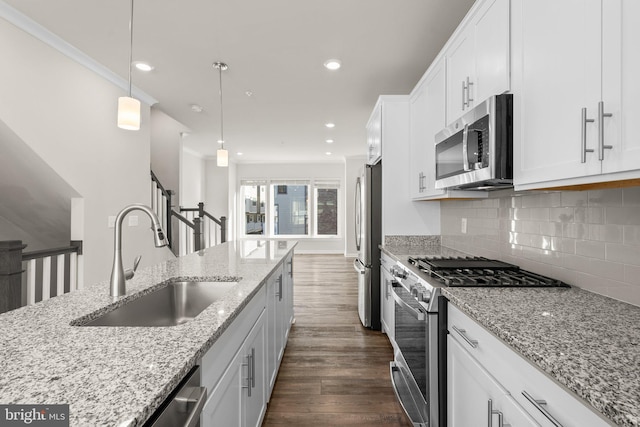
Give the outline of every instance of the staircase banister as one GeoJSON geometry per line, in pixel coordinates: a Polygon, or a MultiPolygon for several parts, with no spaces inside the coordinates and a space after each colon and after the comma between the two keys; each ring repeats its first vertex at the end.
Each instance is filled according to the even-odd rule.
{"type": "Polygon", "coordinates": [[[166,197],[170,198],[174,191],[170,190],[166,190],[152,170],[150,172],[152,180],[153,181],[155,182],[157,186],[166,197]]]}
{"type": "Polygon", "coordinates": [[[73,241],[70,246],[54,248],[40,250],[27,252],[22,252],[22,260],[24,261],[60,255],[71,253],[78,253],[80,256],[82,253],[82,241],[73,241]],[[79,242],[79,244],[75,243],[79,242]]]}
{"type": "Polygon", "coordinates": [[[174,210],[171,210],[171,215],[177,218],[186,225],[190,227],[191,229],[196,230],[196,227],[194,223],[190,221],[185,217],[179,213],[174,210]]]}

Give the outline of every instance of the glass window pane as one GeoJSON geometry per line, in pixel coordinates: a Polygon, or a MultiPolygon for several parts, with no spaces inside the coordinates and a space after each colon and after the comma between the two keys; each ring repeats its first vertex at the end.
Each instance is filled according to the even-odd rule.
{"type": "Polygon", "coordinates": [[[274,223],[274,235],[308,235],[308,195],[309,185],[273,185],[274,223]]]}
{"type": "Polygon", "coordinates": [[[266,189],[266,185],[241,185],[241,192],[244,202],[244,229],[246,235],[265,235],[265,209],[266,189]]]}
{"type": "Polygon", "coordinates": [[[316,189],[317,223],[317,235],[338,235],[338,190],[334,188],[334,189],[316,189]]]}

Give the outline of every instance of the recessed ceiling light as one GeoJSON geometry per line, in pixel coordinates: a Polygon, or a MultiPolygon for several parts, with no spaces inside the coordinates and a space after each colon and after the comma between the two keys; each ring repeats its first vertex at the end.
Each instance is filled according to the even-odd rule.
{"type": "Polygon", "coordinates": [[[217,139],[217,143],[220,144],[224,144],[224,140],[219,139],[218,141],[217,139]]]}
{"type": "Polygon", "coordinates": [[[329,156],[332,155],[332,154],[333,153],[329,152],[324,153],[329,156]]]}
{"type": "Polygon", "coordinates": [[[245,93],[247,97],[251,97],[253,96],[253,92],[249,90],[248,89],[245,93]]]}
{"type": "Polygon", "coordinates": [[[324,62],[324,66],[329,70],[330,70],[334,71],[339,69],[341,66],[341,61],[337,59],[330,59],[324,62]]]}
{"type": "Polygon", "coordinates": [[[191,104],[190,107],[193,112],[200,113],[203,111],[203,107],[197,104],[191,104]]]}
{"type": "Polygon", "coordinates": [[[243,154],[243,152],[237,152],[238,157],[239,156],[242,156],[243,154]]]}
{"type": "Polygon", "coordinates": [[[327,123],[324,125],[328,128],[334,128],[335,126],[335,124],[330,122],[328,123],[327,123]]]}
{"type": "Polygon", "coordinates": [[[331,144],[335,141],[332,139],[328,139],[327,138],[326,143],[331,144]]]}
{"type": "Polygon", "coordinates": [[[148,63],[141,61],[134,61],[133,65],[138,69],[138,70],[147,72],[152,71],[155,67],[152,65],[148,63]]]}

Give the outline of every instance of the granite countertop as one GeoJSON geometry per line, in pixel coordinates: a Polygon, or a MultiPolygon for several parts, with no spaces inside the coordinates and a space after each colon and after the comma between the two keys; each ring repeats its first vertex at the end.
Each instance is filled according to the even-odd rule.
{"type": "MultiPolygon", "coordinates": [[[[573,392],[615,424],[622,426],[640,426],[640,307],[632,305],[574,287],[569,289],[511,288],[452,288],[442,287],[442,294],[464,312],[533,364],[573,392]]],[[[449,254],[449,249],[438,247],[410,247],[400,245],[380,247],[388,254],[401,261],[408,255],[423,256],[449,254]]]]}
{"type": "Polygon", "coordinates": [[[266,279],[297,243],[292,241],[264,241],[248,240],[227,243],[138,271],[133,279],[127,282],[127,295],[114,303],[109,294],[108,280],[77,291],[0,315],[0,335],[2,339],[0,350],[1,375],[0,380],[0,404],[70,404],[70,426],[106,425],[123,427],[140,425],[151,416],[190,369],[194,366],[264,283],[266,279]],[[91,318],[110,310],[143,293],[147,293],[175,278],[182,279],[205,279],[223,281],[239,281],[236,286],[194,319],[181,325],[169,327],[86,327],[70,326],[75,320],[91,318]]]}

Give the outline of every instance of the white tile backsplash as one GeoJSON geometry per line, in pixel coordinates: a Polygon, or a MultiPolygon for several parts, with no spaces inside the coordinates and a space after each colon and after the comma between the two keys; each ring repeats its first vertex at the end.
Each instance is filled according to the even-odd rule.
{"type": "Polygon", "coordinates": [[[441,202],[442,245],[475,255],[499,259],[517,264],[524,268],[560,279],[570,284],[640,306],[640,187],[581,191],[527,192],[500,191],[492,193],[488,199],[472,200],[454,200],[441,202]],[[461,218],[467,218],[467,234],[461,231],[461,218]]]}

